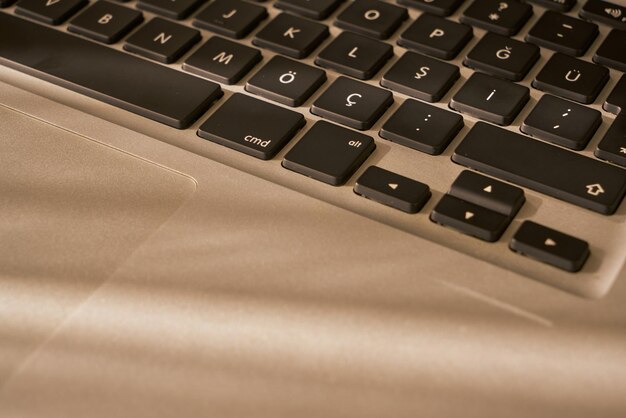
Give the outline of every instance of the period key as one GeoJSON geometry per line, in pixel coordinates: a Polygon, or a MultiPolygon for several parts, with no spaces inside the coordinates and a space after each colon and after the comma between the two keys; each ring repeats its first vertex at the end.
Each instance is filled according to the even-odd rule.
{"type": "Polygon", "coordinates": [[[376,166],[370,166],[358,179],[354,188],[355,193],[388,206],[395,208],[408,213],[418,213],[431,196],[430,188],[427,185],[376,166]]]}

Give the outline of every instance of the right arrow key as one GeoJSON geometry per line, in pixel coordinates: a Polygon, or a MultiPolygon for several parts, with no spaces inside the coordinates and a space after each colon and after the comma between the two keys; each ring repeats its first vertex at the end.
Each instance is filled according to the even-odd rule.
{"type": "Polygon", "coordinates": [[[531,221],[525,221],[520,227],[510,242],[510,246],[511,250],[564,270],[572,272],[580,271],[590,254],[589,246],[587,242],[531,221]]]}

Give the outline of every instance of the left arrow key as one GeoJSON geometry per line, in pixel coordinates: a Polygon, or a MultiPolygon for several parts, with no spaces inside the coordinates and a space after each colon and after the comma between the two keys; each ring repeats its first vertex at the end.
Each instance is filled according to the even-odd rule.
{"type": "Polygon", "coordinates": [[[431,195],[430,189],[427,185],[411,179],[383,169],[375,166],[370,166],[358,179],[354,188],[354,192],[367,198],[403,211],[409,213],[417,213],[429,199],[431,195]]]}

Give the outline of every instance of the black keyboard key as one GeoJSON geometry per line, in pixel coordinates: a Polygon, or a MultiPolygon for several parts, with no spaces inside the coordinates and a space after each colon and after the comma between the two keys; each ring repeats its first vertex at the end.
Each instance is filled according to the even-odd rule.
{"type": "Polygon", "coordinates": [[[200,137],[263,160],[268,160],[274,157],[293,137],[305,124],[305,118],[300,114],[240,93],[235,93],[201,125],[197,133],[200,137]]]}
{"type": "Polygon", "coordinates": [[[537,46],[519,41],[493,33],[487,33],[481,39],[477,45],[469,52],[464,61],[466,66],[503,78],[514,81],[521,81],[539,58],[540,52],[537,46]]]}
{"type": "Polygon", "coordinates": [[[370,137],[324,121],[318,121],[286,155],[282,163],[283,167],[323,182],[336,186],[344,184],[364,162],[375,149],[375,141],[370,137]]]}
{"type": "Polygon", "coordinates": [[[610,165],[540,141],[482,122],[477,122],[451,156],[454,162],[537,191],[582,207],[604,214],[611,214],[616,211],[626,192],[626,171],[610,165]]]}
{"type": "Polygon", "coordinates": [[[239,39],[244,37],[255,28],[257,27],[259,23],[267,17],[267,12],[265,7],[254,5],[242,0],[215,0],[197,14],[193,23],[196,26],[229,37],[239,39]]]}
{"type": "Polygon", "coordinates": [[[463,118],[458,114],[424,103],[412,100],[406,100],[383,126],[379,134],[383,138],[420,151],[428,154],[435,155],[441,154],[464,125],[463,118]]]}
{"type": "Polygon", "coordinates": [[[609,72],[606,68],[559,53],[555,53],[536,77],[532,84],[535,88],[564,97],[568,99],[587,104],[592,103],[606,84],[609,78],[609,72]]]}
{"type": "Polygon", "coordinates": [[[398,3],[404,5],[420,9],[428,13],[440,16],[448,16],[455,12],[458,8],[465,0],[398,0],[398,3]]]}
{"type": "Polygon", "coordinates": [[[593,58],[593,62],[613,68],[626,73],[626,31],[622,31],[613,29],[608,35],[597,50],[593,58]]]}
{"type": "Polygon", "coordinates": [[[489,31],[508,36],[515,35],[528,20],[532,15],[532,6],[515,0],[476,0],[463,12],[460,21],[489,31]]]}
{"type": "Polygon", "coordinates": [[[354,189],[355,193],[375,201],[408,213],[418,213],[431,196],[430,188],[425,184],[378,167],[374,166],[370,166],[366,170],[357,180],[354,189]]]}
{"type": "Polygon", "coordinates": [[[350,30],[354,32],[380,39],[387,39],[396,31],[403,21],[408,18],[408,11],[404,8],[400,7],[377,0],[356,0],[340,13],[335,22],[335,25],[343,29],[350,30]]]}
{"type": "Polygon", "coordinates": [[[510,218],[502,214],[463,200],[446,193],[440,200],[431,213],[430,218],[433,222],[456,229],[465,234],[490,242],[494,242],[498,240],[510,223],[510,218]]]}
{"type": "Polygon", "coordinates": [[[173,19],[184,19],[199,7],[206,0],[138,0],[137,4],[137,8],[158,14],[173,19]]]}
{"type": "Polygon", "coordinates": [[[257,33],[253,41],[255,45],[273,50],[282,54],[296,58],[303,58],[307,56],[325,39],[329,36],[329,31],[327,26],[285,13],[282,13],[276,17],[257,33]]]}
{"type": "Polygon", "coordinates": [[[246,83],[246,90],[259,95],[289,106],[301,106],[326,80],[326,75],[324,71],[290,59],[280,56],[275,56],[258,72],[246,83]]]}
{"type": "Polygon", "coordinates": [[[525,0],[542,6],[548,9],[554,10],[562,12],[567,12],[573,7],[577,0],[525,0]]]}
{"type": "Polygon", "coordinates": [[[15,10],[16,14],[25,16],[48,24],[57,25],[62,23],[72,16],[79,10],[89,3],[87,0],[20,0],[15,10]]]}
{"type": "Polygon", "coordinates": [[[460,76],[459,67],[423,55],[412,52],[406,52],[391,68],[383,77],[380,84],[385,87],[396,91],[425,101],[436,102],[441,99],[460,76]]]}
{"type": "Polygon", "coordinates": [[[528,88],[511,82],[480,73],[473,73],[459,91],[455,94],[450,103],[451,108],[460,112],[501,125],[510,125],[517,115],[528,101],[530,96],[528,88]]]}
{"type": "Polygon", "coordinates": [[[274,7],[278,8],[313,19],[322,20],[328,17],[344,0],[317,0],[313,1],[307,0],[279,0],[275,3],[274,7]]]}
{"type": "Polygon", "coordinates": [[[581,270],[590,253],[589,247],[588,243],[579,239],[555,230],[530,221],[525,221],[516,232],[510,244],[511,250],[564,270],[571,272],[576,272],[581,270]]]}
{"type": "Polygon", "coordinates": [[[427,14],[423,14],[405,31],[404,31],[398,41],[399,45],[439,58],[449,60],[455,58],[472,37],[472,30],[469,26],[451,21],[440,17],[427,14]]]}
{"type": "Polygon", "coordinates": [[[611,126],[603,138],[598,145],[595,154],[597,157],[625,167],[626,167],[626,116],[618,116],[613,122],[611,126]]]}
{"type": "Polygon", "coordinates": [[[599,0],[587,0],[580,12],[580,16],[586,19],[604,23],[621,30],[626,30],[626,6],[599,0]]]}
{"type": "Polygon", "coordinates": [[[82,35],[98,41],[110,44],[118,41],[132,29],[144,20],[140,12],[119,5],[105,0],[101,0],[93,4],[69,23],[68,30],[82,35]]]}
{"type": "Polygon", "coordinates": [[[570,55],[577,56],[583,55],[598,35],[598,28],[595,24],[578,19],[552,11],[546,11],[531,29],[526,36],[526,41],[534,43],[540,46],[570,55]]]}
{"type": "Polygon", "coordinates": [[[4,65],[16,67],[27,73],[102,101],[176,128],[186,128],[207,110],[211,104],[223,94],[217,84],[145,60],[73,35],[51,29],[7,14],[0,13],[0,55],[4,65]],[[52,62],[60,62],[64,65],[48,65],[52,62]],[[139,75],[141,82],[136,82],[139,75]]]}
{"type": "Polygon", "coordinates": [[[576,150],[583,150],[601,123],[601,114],[596,110],[550,95],[543,95],[521,126],[522,132],[532,136],[576,150]]]}
{"type": "Polygon", "coordinates": [[[603,106],[603,109],[614,114],[619,114],[626,109],[626,75],[622,75],[622,76],[607,98],[603,106]]]}
{"type": "Polygon", "coordinates": [[[192,54],[183,64],[183,69],[192,73],[200,75],[224,84],[233,84],[237,82],[251,70],[262,58],[260,51],[256,49],[222,38],[214,36],[192,54]]]}
{"type": "Polygon", "coordinates": [[[123,46],[125,50],[165,63],[170,63],[175,61],[191,48],[196,43],[200,41],[201,37],[199,31],[169,21],[161,18],[154,18],[129,37],[123,46]]]}
{"type": "Polygon", "coordinates": [[[340,77],[312,104],[311,113],[350,127],[361,130],[366,130],[371,128],[393,102],[392,94],[388,91],[344,77],[340,77]]]}
{"type": "Polygon", "coordinates": [[[457,178],[452,185],[449,194],[463,200],[505,215],[509,218],[513,218],[525,202],[525,197],[522,189],[476,173],[465,169],[457,178]]]}
{"type": "Polygon", "coordinates": [[[322,50],[315,60],[316,64],[323,67],[332,69],[341,73],[357,78],[365,80],[373,77],[385,64],[393,55],[393,49],[390,45],[356,34],[348,32],[343,32],[322,50]]]}

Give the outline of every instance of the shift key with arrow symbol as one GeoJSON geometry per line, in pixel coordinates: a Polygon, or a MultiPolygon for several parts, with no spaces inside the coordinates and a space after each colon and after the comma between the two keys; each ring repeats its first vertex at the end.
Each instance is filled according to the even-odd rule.
{"type": "Polygon", "coordinates": [[[418,213],[424,205],[429,199],[431,195],[430,189],[427,185],[384,169],[374,166],[370,166],[366,170],[358,179],[354,188],[355,193],[372,200],[408,213],[418,213]]]}

